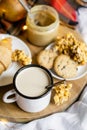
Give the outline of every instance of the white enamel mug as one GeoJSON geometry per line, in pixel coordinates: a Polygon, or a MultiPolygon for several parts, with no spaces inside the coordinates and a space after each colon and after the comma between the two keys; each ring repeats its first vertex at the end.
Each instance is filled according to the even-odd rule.
{"type": "Polygon", "coordinates": [[[15,75],[14,74],[13,83],[14,89],[10,90],[4,94],[3,99],[4,102],[7,103],[11,103],[16,102],[19,107],[23,110],[27,112],[37,112],[41,111],[47,107],[50,102],[51,96],[51,89],[47,90],[46,88],[45,90],[45,86],[50,85],[48,84],[53,84],[53,79],[51,73],[45,68],[41,66],[32,64],[30,65],[28,65],[23,67],[17,71],[15,75]],[[14,94],[16,95],[12,98],[7,98],[12,95],[14,94]],[[29,85],[32,87],[31,89],[29,86],[29,85]],[[31,81],[31,85],[30,83],[31,81]]]}

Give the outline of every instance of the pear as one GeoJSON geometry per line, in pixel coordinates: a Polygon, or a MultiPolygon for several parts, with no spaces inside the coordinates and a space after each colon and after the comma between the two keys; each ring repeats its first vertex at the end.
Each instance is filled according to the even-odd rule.
{"type": "Polygon", "coordinates": [[[0,17],[1,17],[10,22],[15,22],[19,20],[20,20],[25,17],[27,12],[26,11],[23,7],[19,2],[18,0],[0,0],[0,17]]]}

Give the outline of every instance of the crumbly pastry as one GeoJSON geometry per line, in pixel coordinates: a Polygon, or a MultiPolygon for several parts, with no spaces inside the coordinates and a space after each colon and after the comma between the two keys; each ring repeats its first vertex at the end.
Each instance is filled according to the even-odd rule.
{"type": "Polygon", "coordinates": [[[0,61],[0,75],[5,69],[2,63],[0,61]]]}
{"type": "Polygon", "coordinates": [[[76,62],[80,65],[85,65],[83,64],[87,63],[87,46],[84,42],[77,40],[75,36],[71,33],[68,33],[68,34],[64,36],[57,39],[55,43],[54,49],[57,51],[58,51],[59,54],[63,54],[68,55],[76,62]]]}
{"type": "Polygon", "coordinates": [[[44,50],[40,52],[37,56],[37,60],[38,64],[47,68],[47,69],[51,69],[53,67],[53,63],[55,58],[57,55],[57,53],[50,49],[51,50],[44,50]]]}
{"type": "Polygon", "coordinates": [[[15,63],[15,61],[20,63],[20,64],[24,66],[25,65],[27,65],[31,63],[31,58],[25,54],[26,53],[22,50],[20,50],[16,49],[13,53],[12,51],[12,61],[14,61],[15,63]]]}
{"type": "Polygon", "coordinates": [[[66,83],[64,84],[58,85],[54,87],[53,88],[54,94],[53,98],[54,102],[56,105],[60,105],[64,103],[66,100],[67,102],[69,98],[71,93],[70,91],[72,87],[72,84],[70,83],[66,83]]]}
{"type": "Polygon", "coordinates": [[[11,52],[12,51],[8,50],[9,49],[3,46],[0,46],[0,61],[3,65],[5,68],[6,69],[7,69],[11,62],[11,52]]]}
{"type": "Polygon", "coordinates": [[[11,60],[12,48],[12,44],[11,43],[12,39],[8,37],[9,38],[2,39],[0,42],[0,74],[1,74],[6,70],[7,70],[10,64],[11,64],[11,60]]]}
{"type": "Polygon", "coordinates": [[[66,55],[62,54],[60,56],[56,56],[58,57],[56,58],[54,64],[54,68],[53,66],[55,73],[56,71],[56,74],[64,78],[71,78],[76,76],[77,72],[77,64],[74,60],[70,59],[70,57],[66,55]]]}
{"type": "Polygon", "coordinates": [[[0,41],[0,46],[3,46],[7,48],[11,51],[12,51],[12,39],[9,37],[5,38],[0,41]]]}

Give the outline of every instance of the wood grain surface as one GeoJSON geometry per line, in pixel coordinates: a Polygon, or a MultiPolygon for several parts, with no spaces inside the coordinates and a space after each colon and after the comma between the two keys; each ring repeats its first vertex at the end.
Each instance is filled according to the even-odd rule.
{"type": "MultiPolygon", "coordinates": [[[[71,104],[75,102],[80,94],[84,88],[87,81],[87,75],[85,76],[84,77],[74,81],[68,81],[70,82],[74,85],[73,86],[71,90],[71,95],[68,101],[62,104],[62,105],[57,106],[53,103],[51,101],[47,108],[40,112],[34,113],[29,113],[25,112],[18,107],[16,103],[7,104],[2,101],[2,97],[4,93],[13,88],[13,85],[3,86],[5,87],[0,87],[0,119],[4,119],[15,122],[26,122],[34,120],[40,118],[47,116],[51,114],[63,111],[67,109],[71,104]]],[[[23,33],[19,36],[18,37],[22,39],[27,45],[30,49],[32,54],[32,63],[35,63],[36,65],[36,56],[39,51],[45,48],[43,47],[38,47],[31,44],[27,41],[27,39],[26,32],[23,33]]],[[[61,36],[69,32],[72,32],[78,39],[82,40],[81,36],[76,31],[71,29],[64,26],[62,26],[60,25],[58,32],[59,32],[59,36],[61,36]]],[[[55,82],[55,79],[54,80],[55,82]]]]}

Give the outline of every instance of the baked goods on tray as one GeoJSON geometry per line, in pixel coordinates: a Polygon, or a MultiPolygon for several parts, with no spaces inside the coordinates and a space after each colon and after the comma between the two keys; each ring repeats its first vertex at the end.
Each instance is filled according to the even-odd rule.
{"type": "Polygon", "coordinates": [[[37,56],[37,60],[38,64],[39,64],[49,69],[51,69],[53,67],[53,63],[56,56],[57,56],[57,52],[56,54],[53,50],[44,50],[40,52],[37,56]]]}
{"type": "Polygon", "coordinates": [[[77,64],[74,60],[70,59],[71,58],[67,55],[62,54],[60,55],[55,59],[54,64],[54,69],[56,73],[57,74],[61,76],[62,77],[66,78],[70,78],[76,76],[78,68],[77,70],[77,64]]]}
{"type": "Polygon", "coordinates": [[[1,74],[6,70],[7,70],[10,64],[11,64],[11,60],[12,48],[12,43],[10,42],[12,42],[11,38],[4,38],[6,39],[2,39],[0,42],[0,74],[1,74]]]}
{"type": "Polygon", "coordinates": [[[9,36],[8,38],[3,38],[5,39],[0,40],[0,46],[3,46],[7,48],[11,51],[12,51],[12,40],[9,36]]]}
{"type": "Polygon", "coordinates": [[[83,65],[87,63],[87,45],[83,42],[78,40],[72,33],[69,33],[65,35],[65,36],[57,38],[57,41],[56,39],[55,44],[53,48],[59,53],[57,54],[62,54],[69,55],[71,59],[73,59],[76,63],[77,61],[78,65],[83,65]]]}
{"type": "Polygon", "coordinates": [[[69,79],[77,76],[78,72],[78,68],[79,66],[83,66],[87,64],[87,45],[83,42],[77,39],[72,33],[69,33],[61,37],[58,37],[54,43],[49,47],[47,47],[49,48],[42,51],[38,54],[37,59],[38,64],[43,66],[51,70],[52,73],[62,78],[64,78],[69,79]],[[54,58],[52,55],[56,54],[54,58]],[[47,52],[51,52],[51,55],[50,57],[50,53],[47,52]]]}
{"type": "Polygon", "coordinates": [[[27,56],[23,50],[22,50],[17,49],[13,51],[12,54],[12,60],[13,62],[17,62],[23,66],[26,65],[30,64],[32,60],[30,56],[27,56]]]}

